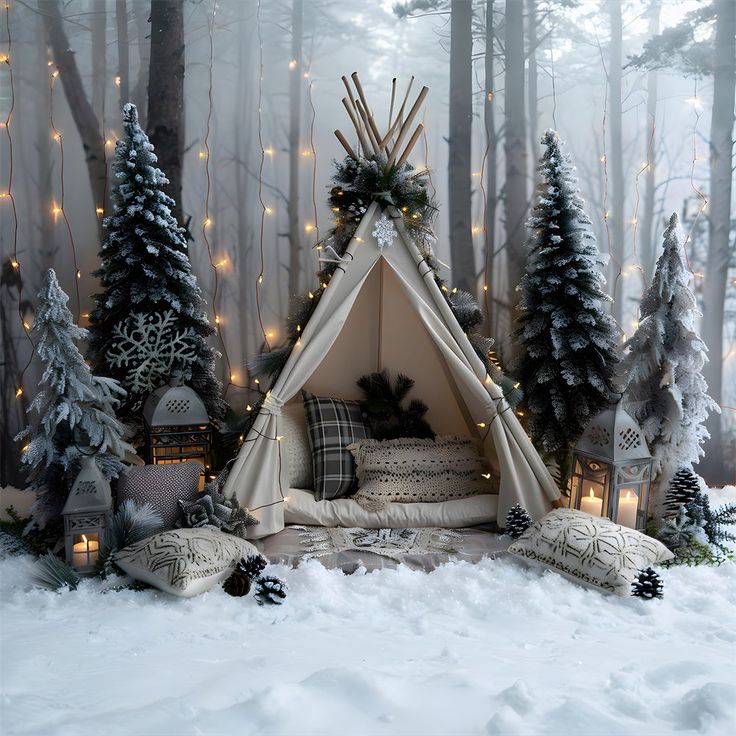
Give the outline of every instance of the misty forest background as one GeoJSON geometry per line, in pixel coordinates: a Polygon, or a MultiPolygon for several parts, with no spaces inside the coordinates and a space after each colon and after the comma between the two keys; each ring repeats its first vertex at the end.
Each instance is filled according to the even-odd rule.
{"type": "Polygon", "coordinates": [[[704,319],[699,329],[711,353],[706,375],[712,397],[725,409],[708,424],[712,437],[699,470],[711,483],[733,479],[736,450],[736,299],[735,220],[731,212],[736,2],[729,0],[415,0],[409,3],[320,0],[13,0],[0,11],[0,202],[2,368],[0,485],[23,483],[15,436],[40,378],[24,328],[32,325],[36,292],[46,268],[55,267],[79,323],[85,326],[95,291],[102,217],[109,207],[109,168],[124,101],[135,102],[191,238],[189,254],[214,321],[219,316],[219,369],[232,408],[241,412],[249,399],[247,362],[264,344],[256,301],[257,280],[263,328],[277,345],[291,295],[309,289],[318,266],[314,244],[328,227],[331,213],[326,203],[333,159],[343,155],[333,129],[347,130],[340,77],[357,70],[380,119],[387,118],[392,77],[402,93],[411,75],[430,88],[424,121],[426,134],[413,156],[415,166],[429,166],[439,208],[436,255],[451,267],[449,282],[479,295],[502,367],[509,362],[516,292],[525,260],[526,219],[533,194],[540,138],[546,127],[557,129],[572,155],[600,249],[611,256],[607,287],[614,300],[611,311],[626,335],[635,330],[639,298],[653,271],[666,221],[677,210],[687,237],[687,256],[704,319]]]}

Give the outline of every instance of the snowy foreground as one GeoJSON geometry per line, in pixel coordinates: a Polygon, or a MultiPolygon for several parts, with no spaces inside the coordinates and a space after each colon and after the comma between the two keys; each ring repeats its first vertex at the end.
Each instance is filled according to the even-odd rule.
{"type": "MultiPolygon", "coordinates": [[[[0,560],[1,698],[0,732],[4,734],[173,734],[335,735],[571,734],[728,734],[736,731],[736,565],[665,571],[665,600],[621,599],[577,586],[556,575],[525,568],[508,558],[477,564],[451,563],[430,574],[402,569],[346,576],[311,562],[296,570],[273,568],[290,583],[290,596],[282,607],[259,607],[252,598],[230,598],[220,589],[184,602],[153,591],[99,593],[100,582],[87,580],[78,591],[58,594],[30,588],[27,573],[30,557],[0,560]]],[[[729,488],[713,501],[736,500],[736,488],[729,488]]]]}

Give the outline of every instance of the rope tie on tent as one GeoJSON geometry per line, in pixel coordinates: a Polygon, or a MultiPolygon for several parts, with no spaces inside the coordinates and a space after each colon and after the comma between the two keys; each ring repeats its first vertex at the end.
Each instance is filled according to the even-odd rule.
{"type": "Polygon", "coordinates": [[[282,409],[284,405],[284,401],[276,397],[270,392],[268,392],[265,397],[262,404],[261,409],[264,412],[276,416],[280,416],[282,413],[282,409]]]}

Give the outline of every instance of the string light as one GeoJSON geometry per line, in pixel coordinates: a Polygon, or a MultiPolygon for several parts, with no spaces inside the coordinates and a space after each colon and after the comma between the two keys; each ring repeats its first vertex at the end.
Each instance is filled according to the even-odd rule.
{"type": "Polygon", "coordinates": [[[60,191],[58,204],[54,204],[52,211],[55,216],[61,215],[64,222],[68,241],[72,256],[72,263],[75,274],[75,293],[77,309],[77,321],[81,314],[81,301],[79,283],[81,275],[77,260],[77,254],[73,232],[70,221],[65,210],[65,153],[63,137],[61,133],[56,127],[54,119],[54,100],[55,82],[59,75],[58,70],[54,70],[51,75],[49,86],[49,122],[54,138],[58,142],[60,162],[59,171],[60,191]]]}
{"type": "MultiPolygon", "coordinates": [[[[312,80],[307,86],[307,100],[311,111],[310,130],[310,149],[312,160],[312,188],[311,193],[312,197],[313,218],[315,226],[315,231],[316,241],[320,242],[320,236],[316,197],[317,185],[316,181],[317,173],[317,157],[315,143],[315,133],[316,111],[313,100],[312,92],[314,83],[312,80]]],[[[309,77],[309,69],[311,66],[311,50],[308,68],[305,72],[305,78],[309,77]]]]}

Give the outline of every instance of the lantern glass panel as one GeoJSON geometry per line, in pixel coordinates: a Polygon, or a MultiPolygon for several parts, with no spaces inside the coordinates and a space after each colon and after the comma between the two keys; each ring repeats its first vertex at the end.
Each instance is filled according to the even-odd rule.
{"type": "Polygon", "coordinates": [[[633,529],[637,529],[637,524],[641,502],[641,485],[625,485],[617,488],[614,507],[612,510],[611,518],[616,523],[633,529]]]}
{"type": "Polygon", "coordinates": [[[72,566],[77,569],[83,569],[93,567],[96,563],[99,555],[100,543],[100,533],[86,532],[73,535],[72,546],[72,566]]]}

